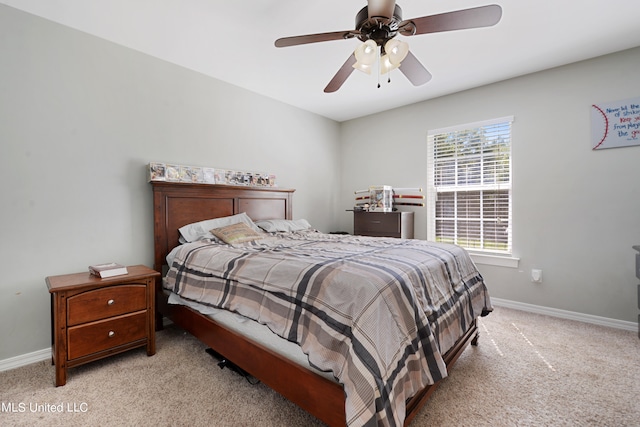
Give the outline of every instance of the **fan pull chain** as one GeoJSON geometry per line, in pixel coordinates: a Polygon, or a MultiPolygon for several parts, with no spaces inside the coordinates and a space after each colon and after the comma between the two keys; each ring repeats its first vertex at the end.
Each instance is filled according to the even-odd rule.
{"type": "Polygon", "coordinates": [[[377,62],[378,68],[377,73],[377,77],[378,83],[377,81],[377,86],[378,90],[381,86],[380,81],[380,76],[381,72],[380,68],[381,62],[381,53],[379,53],[379,57],[377,62]]]}

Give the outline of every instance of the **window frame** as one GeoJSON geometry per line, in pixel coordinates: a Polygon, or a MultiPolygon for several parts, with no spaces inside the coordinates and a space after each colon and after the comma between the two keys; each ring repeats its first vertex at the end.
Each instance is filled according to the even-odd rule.
{"type": "MultiPolygon", "coordinates": [[[[436,205],[438,193],[459,194],[471,192],[478,193],[478,215],[471,220],[479,222],[480,246],[486,246],[483,232],[485,225],[481,222],[489,220],[484,215],[482,195],[486,192],[506,192],[508,196],[507,208],[506,249],[502,250],[493,248],[465,246],[455,228],[451,236],[453,242],[465,248],[481,262],[496,265],[515,266],[509,261],[503,259],[514,259],[516,268],[518,259],[513,257],[513,217],[512,213],[513,197],[513,181],[512,176],[513,164],[512,157],[514,116],[508,116],[432,130],[427,131],[427,149],[428,153],[427,166],[427,239],[433,241],[438,241],[436,225],[437,219],[436,205]],[[460,146],[465,139],[455,140],[457,132],[465,132],[472,135],[477,134],[482,135],[490,128],[499,125],[508,125],[508,175],[505,182],[504,173],[499,180],[494,175],[494,182],[485,182],[484,177],[489,161],[476,153],[462,156],[458,155],[460,146]],[[445,156],[435,159],[436,139],[442,135],[453,136],[456,146],[456,151],[452,158],[455,165],[449,177],[449,182],[453,176],[454,183],[450,185],[442,185],[444,168],[440,167],[436,179],[436,161],[443,163],[445,156]],[[463,158],[465,162],[473,161],[474,156],[481,159],[480,172],[476,170],[476,174],[480,181],[464,185],[457,182],[462,175],[459,174],[458,161],[463,158]],[[440,182],[439,186],[436,181],[440,182]]],[[[467,217],[461,218],[455,201],[453,218],[454,223],[469,221],[467,217]]],[[[475,148],[484,148],[484,143],[480,142],[475,148]]],[[[495,220],[499,222],[500,216],[496,214],[495,220]]],[[[494,163],[494,173],[498,168],[494,163]]],[[[455,200],[460,196],[455,195],[455,200]]]]}

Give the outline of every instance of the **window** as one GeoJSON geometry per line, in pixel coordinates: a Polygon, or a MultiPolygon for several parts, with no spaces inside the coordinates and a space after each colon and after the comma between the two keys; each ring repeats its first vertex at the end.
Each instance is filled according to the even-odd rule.
{"type": "Polygon", "coordinates": [[[510,255],[512,243],[511,186],[511,125],[513,117],[492,120],[435,130],[428,131],[428,183],[427,187],[428,209],[428,239],[441,242],[454,243],[472,251],[501,255],[510,255]]]}

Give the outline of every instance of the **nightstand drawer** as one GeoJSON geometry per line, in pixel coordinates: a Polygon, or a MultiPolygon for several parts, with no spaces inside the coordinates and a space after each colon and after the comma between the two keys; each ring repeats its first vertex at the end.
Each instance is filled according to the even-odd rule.
{"type": "Polygon", "coordinates": [[[79,324],[123,314],[146,309],[146,298],[147,286],[143,282],[142,284],[130,284],[106,287],[85,292],[68,298],[67,303],[68,326],[78,325],[79,324]]]}
{"type": "Polygon", "coordinates": [[[135,341],[147,338],[147,311],[142,311],[84,325],[68,328],[68,359],[70,360],[95,353],[115,347],[135,341]]]}

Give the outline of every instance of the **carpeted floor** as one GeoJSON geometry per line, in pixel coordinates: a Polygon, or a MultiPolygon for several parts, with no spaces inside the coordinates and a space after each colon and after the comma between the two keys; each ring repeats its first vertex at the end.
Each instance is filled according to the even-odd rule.
{"type": "MultiPolygon", "coordinates": [[[[497,308],[490,316],[481,319],[479,347],[469,347],[460,358],[450,376],[444,381],[414,420],[411,426],[640,426],[640,341],[635,333],[501,308],[497,308]]],[[[228,426],[322,426],[320,422],[263,385],[253,385],[228,369],[221,370],[197,340],[174,327],[169,327],[157,334],[157,355],[148,358],[143,348],[69,370],[67,386],[53,387],[54,369],[49,362],[43,362],[0,373],[0,425],[7,426],[228,426]]]]}

